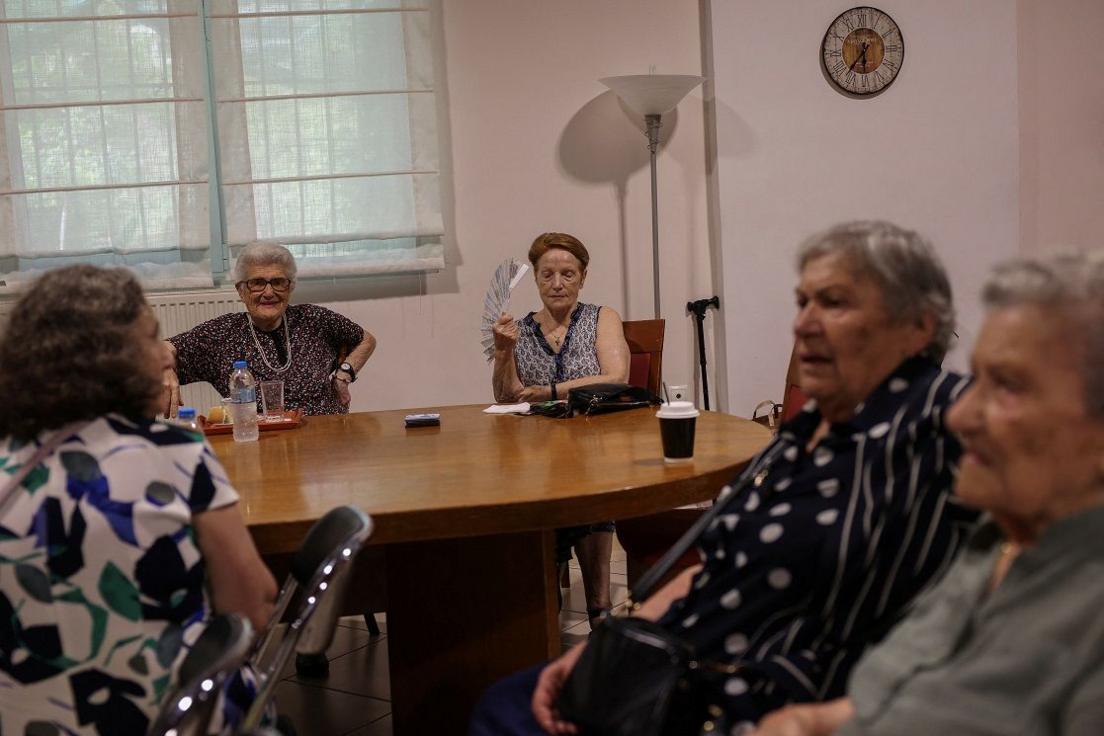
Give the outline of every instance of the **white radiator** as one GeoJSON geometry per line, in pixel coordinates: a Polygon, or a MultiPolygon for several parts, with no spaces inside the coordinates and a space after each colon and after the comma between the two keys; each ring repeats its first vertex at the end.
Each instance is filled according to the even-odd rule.
{"type": "MultiPolygon", "coordinates": [[[[244,307],[235,291],[228,290],[206,289],[202,290],[147,294],[147,298],[161,325],[161,334],[166,337],[174,336],[210,319],[227,313],[243,311],[244,307]]],[[[195,407],[198,414],[206,414],[208,409],[219,404],[220,395],[206,382],[182,386],[181,395],[182,405],[195,407]]]]}
{"type": "MultiPolygon", "coordinates": [[[[147,294],[147,299],[161,324],[161,334],[167,337],[181,333],[205,321],[226,313],[242,311],[244,307],[235,291],[229,290],[206,289],[202,290],[147,294]]],[[[220,396],[208,383],[197,383],[183,388],[181,393],[183,404],[196,407],[198,413],[205,414],[210,407],[219,405],[220,396]]],[[[0,299],[0,329],[1,331],[16,300],[0,299]]]]}

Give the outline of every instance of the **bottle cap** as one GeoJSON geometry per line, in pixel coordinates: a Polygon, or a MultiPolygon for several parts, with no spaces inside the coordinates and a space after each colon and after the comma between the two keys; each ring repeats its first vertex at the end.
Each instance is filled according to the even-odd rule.
{"type": "Polygon", "coordinates": [[[243,360],[237,360],[233,362],[233,367],[235,370],[239,369],[243,369],[248,367],[247,361],[243,360]]]}
{"type": "Polygon", "coordinates": [[[195,408],[191,407],[185,407],[181,406],[178,411],[178,418],[183,419],[194,419],[196,416],[196,412],[195,408]]]}

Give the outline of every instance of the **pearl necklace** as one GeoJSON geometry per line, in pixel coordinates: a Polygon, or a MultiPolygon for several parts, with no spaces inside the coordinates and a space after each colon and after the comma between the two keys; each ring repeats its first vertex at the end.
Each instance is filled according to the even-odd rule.
{"type": "Polygon", "coordinates": [[[272,371],[276,373],[284,373],[289,369],[292,361],[292,348],[286,313],[282,319],[285,336],[285,343],[287,351],[287,361],[281,366],[273,366],[269,361],[259,341],[251,316],[247,312],[246,317],[254,343],[265,365],[272,371]]]}

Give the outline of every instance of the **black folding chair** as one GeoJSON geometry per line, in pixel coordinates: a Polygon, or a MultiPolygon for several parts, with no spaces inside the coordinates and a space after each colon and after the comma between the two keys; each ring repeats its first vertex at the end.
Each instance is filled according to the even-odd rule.
{"type": "Polygon", "coordinates": [[[224,614],[212,619],[179,666],[176,679],[178,685],[165,696],[160,710],[149,732],[150,736],[206,736],[224,682],[237,671],[250,649],[253,631],[248,620],[235,614],[224,614]]]}
{"type": "Polygon", "coordinates": [[[308,656],[323,655],[332,640],[352,562],[360,548],[372,533],[373,524],[369,516],[353,506],[341,506],[330,511],[312,527],[292,561],[291,571],[281,589],[265,634],[257,643],[249,659],[258,677],[258,693],[241,726],[242,732],[254,731],[260,727],[266,704],[271,699],[282,672],[293,652],[308,656]],[[297,608],[286,626],[279,625],[298,591],[299,595],[297,608]]]}

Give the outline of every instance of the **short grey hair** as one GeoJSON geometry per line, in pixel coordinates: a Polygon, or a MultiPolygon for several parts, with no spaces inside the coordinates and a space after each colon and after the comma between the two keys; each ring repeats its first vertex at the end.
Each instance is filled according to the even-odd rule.
{"type": "Polygon", "coordinates": [[[1090,251],[1077,253],[1064,253],[1041,258],[1013,260],[996,266],[982,290],[982,303],[989,310],[1028,305],[1043,307],[1047,312],[1067,321],[1070,343],[1083,345],[1085,350],[1081,369],[1085,387],[1084,399],[1087,412],[1092,416],[1104,417],[1104,299],[1104,251],[1090,251]]]}
{"type": "Polygon", "coordinates": [[[811,237],[800,246],[797,259],[798,269],[802,269],[811,261],[827,255],[842,254],[857,273],[873,279],[880,287],[892,320],[898,323],[914,320],[930,314],[935,320],[934,336],[923,354],[940,363],[953,343],[955,326],[955,313],[950,283],[945,270],[930,243],[916,233],[883,221],[858,221],[838,225],[811,237]]]}
{"type": "Polygon", "coordinates": [[[297,267],[295,259],[291,252],[285,247],[273,241],[255,241],[244,246],[237,256],[234,267],[234,278],[236,283],[245,280],[249,269],[253,267],[275,265],[282,266],[288,279],[294,281],[297,273],[297,267]]]}

